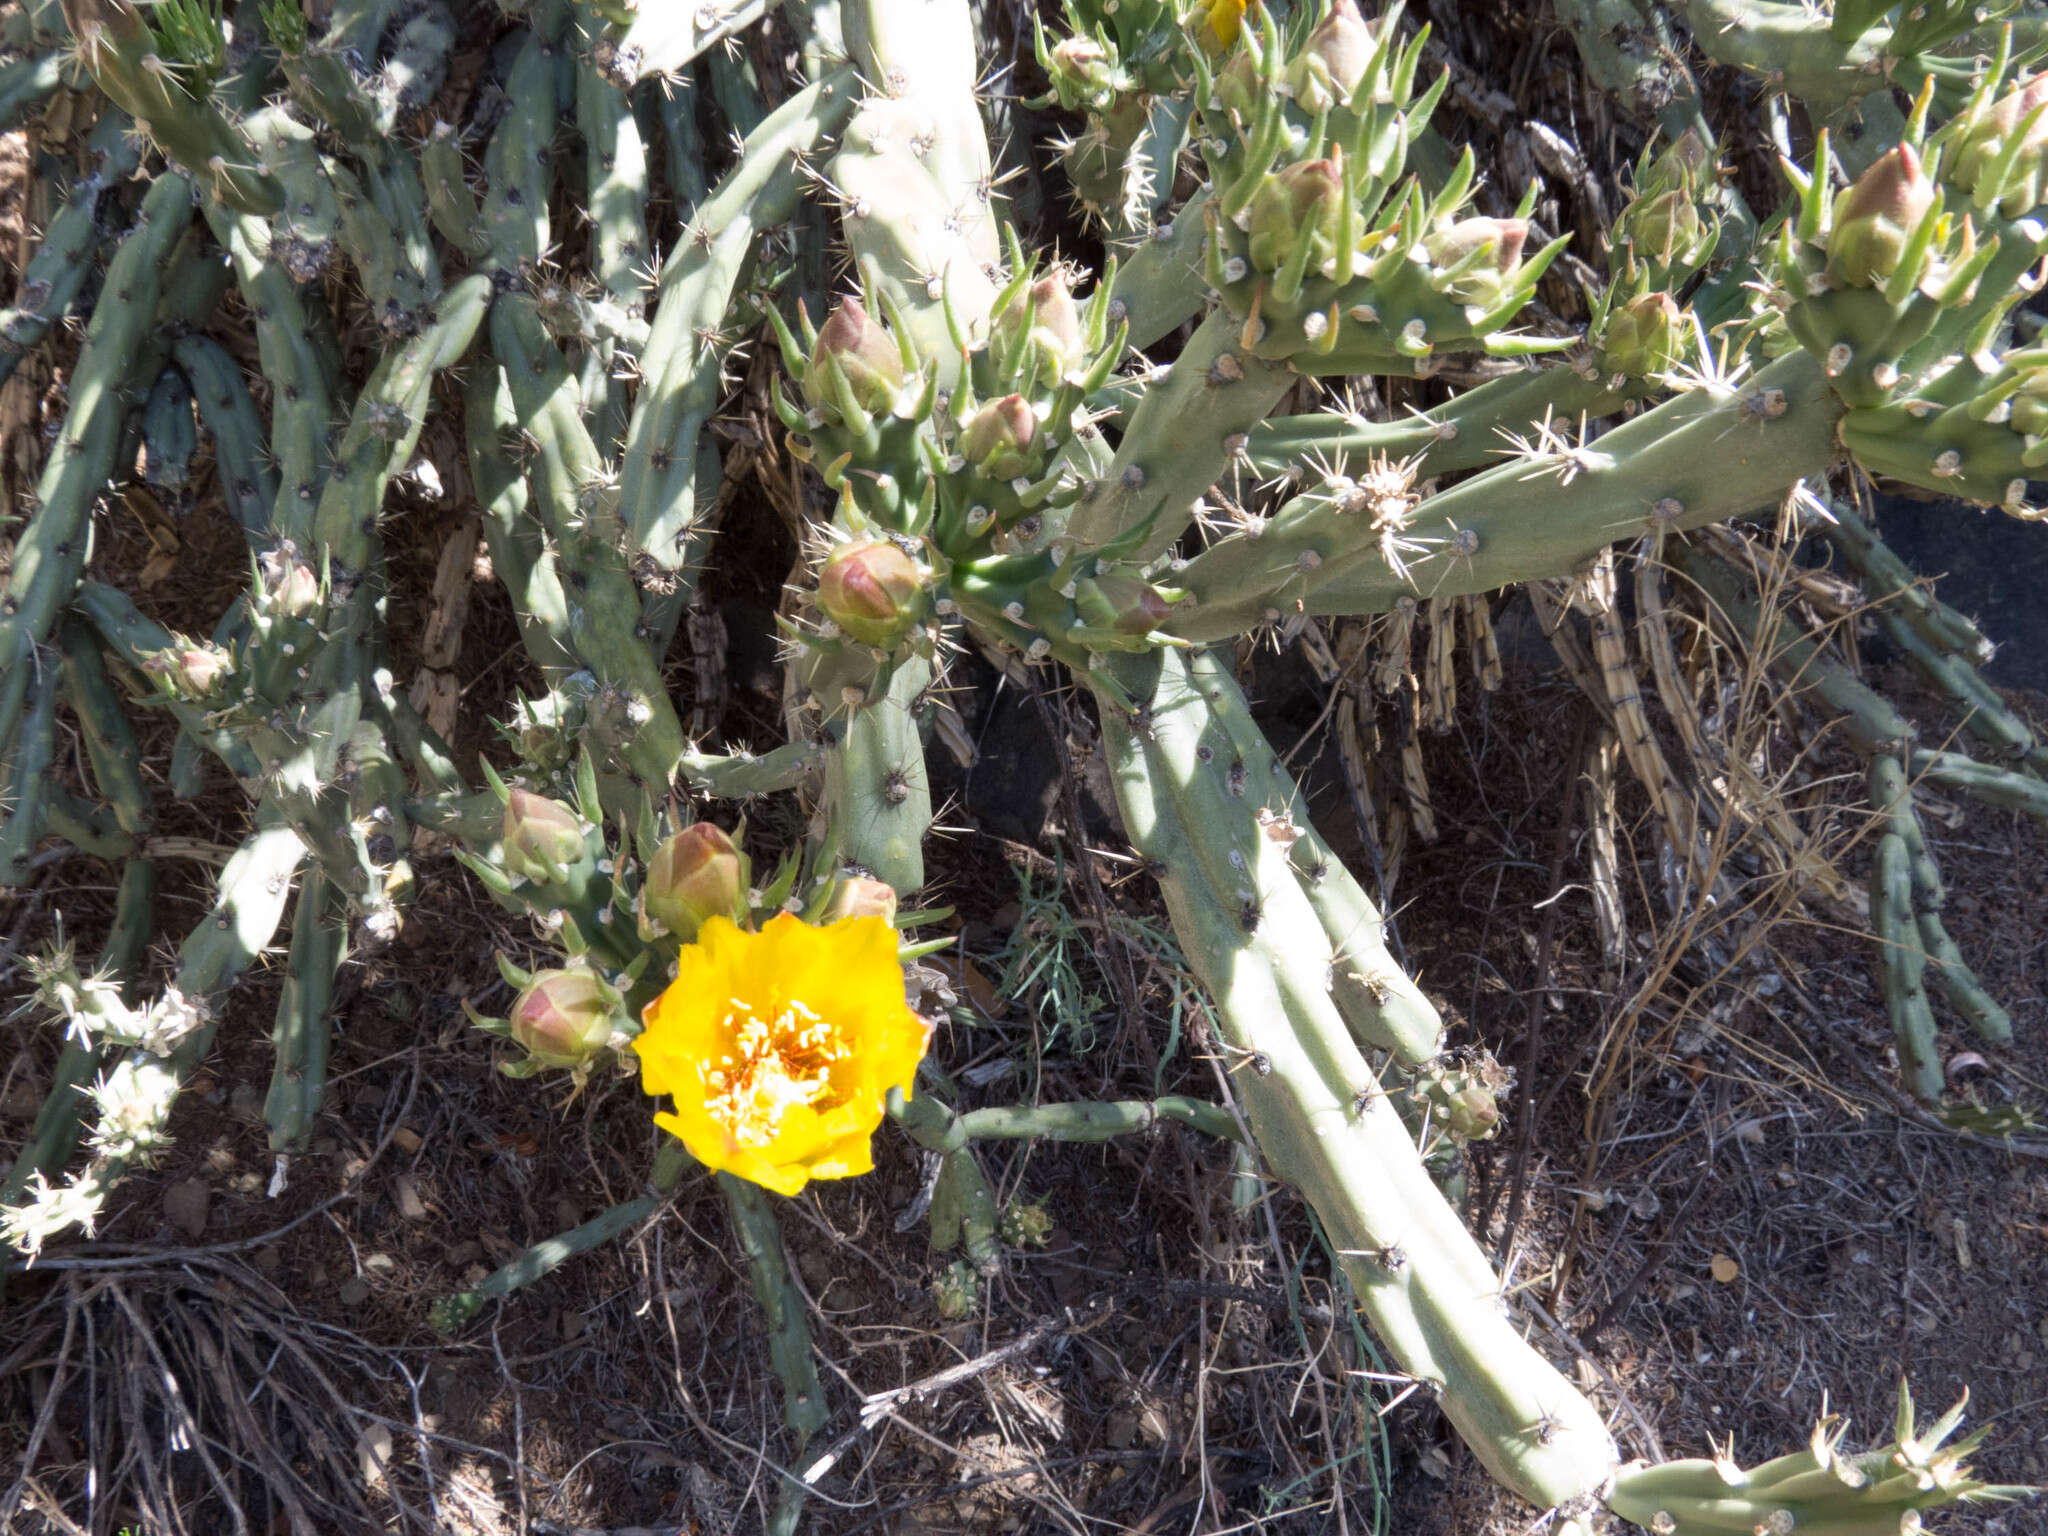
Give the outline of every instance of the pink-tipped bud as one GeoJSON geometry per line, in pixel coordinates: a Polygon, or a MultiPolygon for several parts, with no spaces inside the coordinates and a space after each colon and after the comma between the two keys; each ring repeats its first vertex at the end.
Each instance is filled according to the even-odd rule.
{"type": "Polygon", "coordinates": [[[1919,158],[1910,144],[1901,144],[1876,160],[1854,184],[1838,195],[1833,212],[1833,228],[1828,241],[1828,276],[1838,284],[1873,288],[1889,278],[1900,262],[1913,229],[1933,206],[1937,190],[1922,172],[1919,158]]]}
{"type": "Polygon", "coordinates": [[[1021,396],[1011,395],[984,405],[962,430],[957,444],[962,455],[987,475],[997,479],[1009,479],[1026,473],[1031,466],[1030,450],[1037,435],[1038,421],[1031,407],[1021,396]]]}
{"type": "Polygon", "coordinates": [[[1602,373],[1642,379],[1667,373],[1686,357],[1692,334],[1683,309],[1667,294],[1660,291],[1637,296],[1611,310],[1598,342],[1602,373]]]}
{"type": "Polygon", "coordinates": [[[221,681],[232,669],[232,660],[227,653],[210,646],[182,644],[174,649],[160,653],[144,662],[144,669],[151,674],[163,678],[180,698],[195,702],[210,699],[221,681]]]}
{"type": "Polygon", "coordinates": [[[1455,301],[1470,306],[1489,307],[1498,302],[1520,270],[1529,226],[1525,220],[1476,217],[1457,221],[1429,235],[1423,244],[1440,292],[1455,301]],[[1450,274],[1468,260],[1472,264],[1450,274]]]}
{"type": "Polygon", "coordinates": [[[927,596],[924,573],[912,558],[891,542],[875,540],[841,544],[827,558],[819,577],[818,607],[844,634],[863,644],[883,648],[893,647],[923,619],[927,596]]]}
{"type": "Polygon", "coordinates": [[[1989,181],[2029,115],[2048,100],[2048,73],[2043,73],[2012,89],[1967,122],[1957,139],[1951,162],[1954,183],[1970,193],[1978,209],[1994,208],[2010,219],[2028,214],[2048,196],[2048,112],[2027,130],[2017,151],[1996,186],[1989,181]]]}
{"type": "Polygon", "coordinates": [[[537,973],[515,1003],[508,1020],[512,1038],[535,1057],[550,1065],[570,1065],[587,1062],[608,1047],[614,1031],[618,993],[587,967],[537,973]]]}
{"type": "Polygon", "coordinates": [[[703,923],[713,916],[736,917],[744,913],[750,870],[745,856],[722,829],[707,821],[696,822],[665,841],[648,865],[640,900],[641,919],[656,922],[670,935],[687,943],[694,940],[703,923]]]}
{"type": "Polygon", "coordinates": [[[281,614],[296,618],[305,617],[313,611],[320,601],[319,579],[308,565],[294,561],[283,565],[277,573],[271,591],[272,606],[281,614]]]}
{"type": "Polygon", "coordinates": [[[1077,35],[1065,39],[1053,47],[1047,59],[1047,72],[1056,92],[1063,102],[1097,101],[1117,90],[1122,83],[1121,72],[1104,47],[1093,38],[1077,35]]]}
{"type": "Polygon", "coordinates": [[[1314,274],[1335,257],[1345,191],[1341,166],[1332,159],[1293,162],[1267,178],[1254,195],[1247,214],[1250,262],[1258,271],[1275,272],[1286,266],[1302,241],[1309,243],[1306,271],[1314,274]]]}
{"type": "Polygon", "coordinates": [[[854,876],[843,879],[834,889],[820,920],[826,925],[861,917],[878,917],[893,922],[898,906],[897,893],[888,883],[870,878],[854,876]]]}
{"type": "Polygon", "coordinates": [[[874,322],[856,298],[843,298],[818,332],[805,381],[806,393],[814,405],[836,409],[841,401],[829,371],[834,367],[845,376],[855,401],[868,412],[887,411],[906,380],[900,349],[884,328],[874,322]]]}
{"type": "Polygon", "coordinates": [[[505,870],[515,877],[540,882],[557,880],[588,857],[584,823],[574,810],[554,801],[515,787],[505,807],[501,833],[502,860],[505,870]]]}
{"type": "Polygon", "coordinates": [[[995,321],[995,333],[1009,348],[1031,348],[1037,355],[1041,374],[1057,379],[1084,362],[1086,354],[1081,316],[1065,274],[1056,271],[1034,281],[1020,293],[995,321]]]}
{"type": "Polygon", "coordinates": [[[1349,104],[1371,63],[1376,45],[1374,35],[1352,0],[1338,0],[1305,41],[1303,52],[1292,61],[1287,77],[1298,103],[1311,114],[1349,104]]]}

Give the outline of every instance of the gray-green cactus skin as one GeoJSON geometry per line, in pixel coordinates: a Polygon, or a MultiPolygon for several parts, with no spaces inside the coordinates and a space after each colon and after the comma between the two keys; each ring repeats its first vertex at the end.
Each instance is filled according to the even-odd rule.
{"type": "MultiPolygon", "coordinates": [[[[1598,1411],[1524,1339],[1488,1263],[1432,1180],[1403,1108],[1454,1105],[1481,1136],[1499,1114],[1390,950],[1383,907],[1330,847],[1236,679],[1231,642],[1570,574],[1614,543],[1639,543],[1865,764],[1871,921],[1904,1080],[1939,1102],[1944,1010],[1995,1050],[2015,1027],[1957,949],[1915,793],[1925,784],[2048,819],[2048,751],[1980,675],[1989,639],[1921,583],[1824,484],[1838,465],[2036,519],[2027,483],[2048,461],[2048,348],[2022,344],[2012,311],[2048,248],[2048,86],[2013,69],[2044,41],[2040,17],[1841,0],[1829,11],[1766,0],[1559,0],[1590,81],[1657,123],[1605,239],[1581,251],[1585,329],[1551,322],[1568,239],[1534,234],[1538,188],[1501,187],[1481,216],[1477,165],[1430,124],[1447,91],[1414,17],[1330,0],[1289,8],[1075,0],[1035,21],[1031,52],[1070,128],[1058,159],[1115,257],[1093,272],[1057,262],[1011,222],[987,129],[983,41],[966,0],[862,0],[782,7],[772,25],[804,77],[786,91],[720,45],[775,9],[626,0],[342,0],[314,30],[296,3],[241,6],[232,43],[205,5],[43,0],[4,22],[0,122],[24,120],[64,85],[100,103],[80,163],[0,324],[0,378],[94,292],[68,394],[0,592],[0,881],[26,880],[47,838],[126,863],[110,971],[131,970],[149,925],[154,798],[130,716],[157,709],[178,727],[169,784],[190,796],[213,758],[249,793],[256,819],[163,993],[145,1000],[54,955],[37,972],[44,1004],[78,1031],[6,1193],[5,1234],[29,1252],[92,1220],[121,1171],[161,1146],[176,1089],[209,1047],[218,997],[275,937],[297,885],[266,1122],[285,1158],[317,1123],[337,968],[404,920],[416,832],[453,838],[470,873],[629,1010],[665,984],[674,944],[635,920],[647,863],[693,797],[804,796],[809,836],[756,895],[814,916],[850,870],[920,890],[933,811],[924,754],[958,645],[1071,676],[1099,712],[1125,825],[1207,990],[1257,1159],[1308,1199],[1375,1329],[1499,1479],[1575,1521],[1600,1501],[1659,1532],[1900,1531],[1940,1502],[1986,1495],[1907,1413],[1879,1460],[1840,1457],[1835,1432],[1749,1473],[1722,1462],[1622,1468],[1598,1411]],[[811,510],[810,570],[784,614],[787,743],[755,754],[690,741],[669,663],[725,502],[721,412],[760,371],[811,510]],[[385,526],[453,441],[536,686],[501,727],[514,766],[470,781],[389,677],[385,526]],[[88,570],[97,506],[136,443],[142,481],[178,504],[208,456],[247,550],[249,585],[204,639],[175,634],[88,570]],[[1788,503],[1799,528],[1841,555],[1887,637],[1956,718],[1939,748],[1695,530],[1788,503]],[[1729,186],[1676,20],[1705,56],[1799,97],[1820,133],[1764,211],[1729,186]],[[1316,407],[1304,380],[1432,379],[1455,362],[1489,377],[1394,421],[1316,407]],[[511,808],[546,802],[577,828],[542,860],[511,808]],[[490,39],[482,89],[443,93],[454,48],[490,39]],[[257,361],[216,319],[232,282],[257,361]],[[74,782],[59,747],[74,724],[86,773],[74,782]],[[852,257],[835,291],[829,241],[852,257]]],[[[953,1110],[922,1090],[897,1121],[941,1161],[933,1240],[967,1254],[942,1290],[966,1307],[1003,1256],[976,1139],[1100,1139],[1168,1122],[1238,1140],[1234,1113],[1183,1099],[953,1110]]],[[[769,1198],[725,1180],[730,1230],[754,1280],[799,1445],[827,1415],[769,1198]]],[[[645,1194],[539,1247],[436,1313],[446,1327],[655,1212],[685,1168],[671,1146],[645,1194]]],[[[785,1478],[772,1529],[794,1529],[806,1486],[785,1478]]]]}

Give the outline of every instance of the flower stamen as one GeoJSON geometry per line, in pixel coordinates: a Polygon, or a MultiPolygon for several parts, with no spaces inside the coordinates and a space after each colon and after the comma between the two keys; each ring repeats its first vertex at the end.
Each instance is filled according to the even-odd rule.
{"type": "Polygon", "coordinates": [[[742,999],[731,999],[723,1024],[735,1047],[715,1064],[702,1063],[707,1112],[742,1147],[757,1150],[771,1143],[790,1108],[831,1109],[832,1066],[852,1053],[838,1028],[799,1001],[791,1000],[772,1021],[762,1021],[742,999]]]}

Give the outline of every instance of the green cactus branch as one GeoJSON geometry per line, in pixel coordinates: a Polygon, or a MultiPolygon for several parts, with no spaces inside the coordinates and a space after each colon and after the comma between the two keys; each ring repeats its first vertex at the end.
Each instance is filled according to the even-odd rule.
{"type": "Polygon", "coordinates": [[[1488,591],[1509,583],[1567,572],[1606,544],[1650,532],[1670,532],[1740,517],[1777,503],[1800,478],[1820,475],[1833,459],[1832,427],[1842,414],[1816,361],[1798,352],[1771,364],[1746,382],[1697,388],[1641,414],[1589,445],[1563,440],[1461,482],[1418,505],[1376,518],[1346,495],[1311,490],[1286,505],[1256,532],[1226,537],[1190,562],[1174,579],[1194,600],[1177,607],[1166,628],[1191,642],[1213,641],[1293,614],[1383,613],[1405,595],[1432,598],[1488,591]]]}
{"type": "Polygon", "coordinates": [[[1298,1187],[1318,1214],[1359,1301],[1403,1368],[1426,1382],[1461,1435],[1495,1476],[1542,1507],[1574,1501],[1603,1487],[1617,1458],[1599,1413],[1520,1337],[1504,1311],[1497,1281],[1472,1239],[1431,1181],[1408,1130],[1355,1044],[1327,989],[1328,955],[1319,926],[1298,893],[1288,856],[1226,787],[1228,735],[1214,720],[1207,697],[1170,650],[1117,665],[1120,689],[1146,705],[1135,720],[1104,698],[1104,729],[1120,806],[1134,845],[1159,878],[1182,949],[1217,1003],[1235,1091],[1273,1173],[1298,1187]]]}
{"type": "Polygon", "coordinates": [[[117,299],[96,306],[70,380],[71,412],[38,480],[30,523],[15,539],[12,564],[0,602],[0,747],[11,744],[34,667],[32,652],[50,639],[59,612],[84,568],[93,499],[111,471],[125,412],[123,393],[137,377],[135,366],[155,317],[163,269],[191,217],[191,184],[179,176],[159,176],[109,268],[106,287],[117,299]]]}
{"type": "Polygon", "coordinates": [[[790,217],[803,194],[805,161],[820,151],[855,108],[855,80],[851,70],[837,70],[796,94],[749,135],[739,162],[710,197],[693,208],[681,247],[667,256],[655,297],[655,318],[639,362],[645,381],[626,432],[621,468],[621,514],[635,544],[666,571],[689,572],[703,551],[692,538],[703,493],[698,485],[698,436],[718,404],[727,352],[735,338],[726,333],[734,291],[757,251],[763,230],[790,217]]]}

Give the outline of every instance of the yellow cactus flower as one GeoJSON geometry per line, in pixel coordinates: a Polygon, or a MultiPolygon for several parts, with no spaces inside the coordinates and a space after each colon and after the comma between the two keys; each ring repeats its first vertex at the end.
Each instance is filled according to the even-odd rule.
{"type": "Polygon", "coordinates": [[[1197,0],[1197,10],[1206,25],[1197,29],[1197,41],[1211,57],[1220,57],[1231,49],[1239,37],[1244,19],[1250,7],[1249,0],[1197,0]]]}
{"type": "Polygon", "coordinates": [[[643,1034],[635,1041],[644,1092],[674,1097],[675,1110],[654,1117],[701,1162],[785,1195],[796,1195],[810,1179],[850,1177],[872,1170],[871,1142],[892,1086],[909,1095],[929,1030],[906,1003],[894,926],[880,917],[855,918],[819,928],[783,913],[752,933],[719,915],[706,920],[695,943],[683,948],[674,982],[645,1010],[643,1034]]]}

